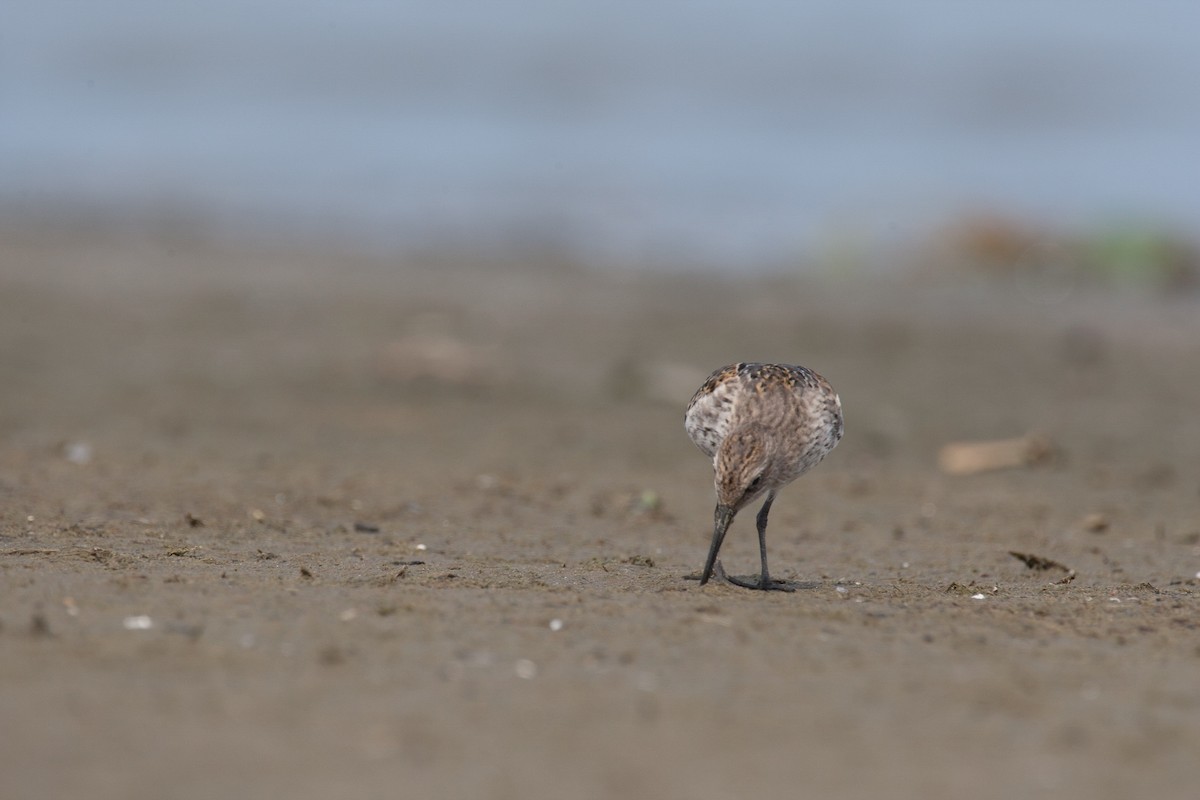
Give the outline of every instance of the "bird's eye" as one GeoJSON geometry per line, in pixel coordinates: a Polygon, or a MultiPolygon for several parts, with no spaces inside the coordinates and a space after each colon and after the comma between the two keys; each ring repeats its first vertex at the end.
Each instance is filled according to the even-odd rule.
{"type": "Polygon", "coordinates": [[[750,483],[748,487],[749,491],[757,491],[761,487],[763,480],[763,476],[759,475],[754,478],[750,483]]]}

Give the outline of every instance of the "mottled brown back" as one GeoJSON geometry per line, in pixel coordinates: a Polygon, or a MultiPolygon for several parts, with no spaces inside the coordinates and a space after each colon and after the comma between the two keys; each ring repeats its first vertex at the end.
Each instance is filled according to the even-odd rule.
{"type": "Polygon", "coordinates": [[[827,380],[815,372],[802,366],[764,363],[738,363],[716,370],[695,393],[685,413],[685,426],[690,437],[704,453],[713,459],[727,435],[741,427],[753,423],[761,426],[772,439],[776,450],[775,487],[789,482],[813,467],[834,448],[843,435],[843,420],[840,399],[827,380]]]}

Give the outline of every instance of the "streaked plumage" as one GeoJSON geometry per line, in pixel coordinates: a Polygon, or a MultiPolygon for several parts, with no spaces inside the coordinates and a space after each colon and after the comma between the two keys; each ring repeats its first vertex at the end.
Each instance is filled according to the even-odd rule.
{"type": "Polygon", "coordinates": [[[763,589],[784,588],[771,582],[767,568],[765,532],[769,510],[778,489],[799,477],[822,460],[836,445],[844,433],[840,399],[826,379],[805,367],[779,364],[739,363],[716,370],[693,396],[684,415],[685,427],[692,441],[713,460],[717,500],[713,537],[701,584],[709,580],[726,531],[735,514],[764,493],[767,497],[757,517],[762,572],[758,584],[730,579],[739,585],[763,589]]]}

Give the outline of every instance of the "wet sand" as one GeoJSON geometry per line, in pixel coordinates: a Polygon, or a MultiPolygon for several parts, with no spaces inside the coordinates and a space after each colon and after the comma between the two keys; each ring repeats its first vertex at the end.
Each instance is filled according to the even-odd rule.
{"type": "MultiPolygon", "coordinates": [[[[896,279],[767,277],[737,285],[707,278],[594,273],[551,263],[396,262],[314,249],[223,247],[188,239],[26,229],[5,231],[0,246],[0,794],[7,798],[424,797],[1008,797],[1107,798],[1192,796],[1200,782],[1200,370],[1200,301],[948,275],[896,279]],[[842,393],[847,437],[822,465],[780,494],[771,516],[772,573],[797,585],[795,594],[762,593],[686,580],[701,567],[711,531],[711,468],[682,432],[682,408],[708,370],[744,358],[802,363],[823,373],[842,393]],[[1036,466],[954,477],[937,469],[946,442],[1017,436],[1042,434],[1054,452],[1036,466]],[[1055,561],[1072,571],[1028,568],[1010,550],[1055,561]]],[[[722,557],[730,574],[752,575],[758,564],[751,517],[735,520],[722,557]]]]}

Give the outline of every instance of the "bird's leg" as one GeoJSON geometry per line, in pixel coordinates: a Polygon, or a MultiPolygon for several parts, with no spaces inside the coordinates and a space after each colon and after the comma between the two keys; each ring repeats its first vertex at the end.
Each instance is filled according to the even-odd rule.
{"type": "Polygon", "coordinates": [[[762,590],[795,591],[790,587],[786,586],[783,582],[772,581],[769,575],[765,536],[769,512],[775,496],[775,491],[770,491],[758,513],[756,521],[760,550],[761,572],[758,584],[730,577],[729,581],[742,587],[762,590]]]}
{"type": "Polygon", "coordinates": [[[756,525],[760,550],[761,572],[759,589],[767,589],[771,584],[768,566],[765,536],[769,512],[775,496],[774,491],[769,491],[767,496],[756,517],[756,525]]]}

